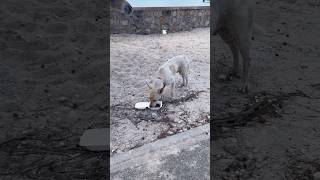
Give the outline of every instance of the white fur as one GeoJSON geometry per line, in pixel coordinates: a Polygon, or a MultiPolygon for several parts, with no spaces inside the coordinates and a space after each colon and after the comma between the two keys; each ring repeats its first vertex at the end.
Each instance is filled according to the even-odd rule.
{"type": "Polygon", "coordinates": [[[167,87],[170,87],[171,93],[171,97],[175,96],[174,95],[174,90],[176,86],[176,81],[175,77],[177,73],[181,75],[183,79],[183,85],[188,87],[188,85],[189,77],[188,77],[190,69],[190,60],[186,57],[182,55],[180,55],[174,57],[170,59],[161,66],[159,68],[154,79],[153,80],[151,84],[148,84],[150,91],[150,100],[153,101],[159,100],[164,91],[167,87]]]}
{"type": "Polygon", "coordinates": [[[251,43],[251,39],[253,35],[253,31],[259,33],[259,30],[262,34],[263,32],[260,27],[253,24],[254,18],[255,0],[213,0],[213,14],[212,18],[213,22],[213,35],[219,34],[226,43],[230,48],[233,54],[233,69],[232,73],[237,76],[239,72],[239,52],[243,59],[243,84],[241,88],[243,92],[248,92],[248,80],[251,57],[250,54],[251,43]]]}

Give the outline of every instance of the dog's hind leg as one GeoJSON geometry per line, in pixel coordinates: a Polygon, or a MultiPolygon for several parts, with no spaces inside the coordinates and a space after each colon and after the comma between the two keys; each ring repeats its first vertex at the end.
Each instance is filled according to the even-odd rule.
{"type": "Polygon", "coordinates": [[[246,93],[248,93],[248,87],[249,71],[251,63],[250,49],[251,47],[251,40],[253,28],[253,20],[252,11],[249,11],[248,13],[249,18],[247,22],[248,23],[243,23],[242,26],[238,26],[236,30],[239,50],[240,50],[240,53],[243,59],[243,84],[241,90],[241,92],[246,93]]]}
{"type": "Polygon", "coordinates": [[[185,85],[188,89],[189,85],[188,87],[189,84],[188,73],[187,71],[184,75],[185,83],[185,85]]]}
{"type": "Polygon", "coordinates": [[[181,85],[185,86],[186,85],[185,80],[186,82],[185,75],[183,74],[181,74],[183,82],[184,83],[181,85]]]}
{"type": "Polygon", "coordinates": [[[172,80],[171,85],[171,97],[174,97],[174,92],[175,88],[176,84],[175,86],[175,82],[176,81],[172,80]]]}
{"type": "Polygon", "coordinates": [[[186,87],[189,87],[188,76],[187,74],[185,77],[186,85],[186,87]]]}
{"type": "Polygon", "coordinates": [[[243,84],[241,90],[241,92],[246,93],[248,92],[248,85],[249,71],[251,63],[250,50],[250,44],[251,44],[250,40],[250,36],[248,34],[248,37],[244,37],[239,39],[239,46],[240,52],[243,58],[243,84]]]}
{"type": "Polygon", "coordinates": [[[219,34],[220,36],[229,47],[232,52],[233,56],[233,63],[232,72],[231,74],[236,77],[239,77],[239,50],[238,46],[237,46],[235,41],[231,34],[226,30],[223,30],[219,32],[219,34]]]}

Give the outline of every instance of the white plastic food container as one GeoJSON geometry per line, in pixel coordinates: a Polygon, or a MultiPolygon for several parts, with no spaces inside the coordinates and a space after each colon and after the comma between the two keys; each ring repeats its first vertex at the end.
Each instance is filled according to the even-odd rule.
{"type": "Polygon", "coordinates": [[[162,101],[158,101],[157,100],[156,105],[155,107],[150,107],[150,102],[139,102],[135,104],[135,108],[138,109],[143,109],[150,108],[152,110],[159,110],[162,106],[162,101]]]}
{"type": "Polygon", "coordinates": [[[135,104],[135,108],[138,109],[145,109],[150,107],[150,102],[139,102],[135,104]]]}

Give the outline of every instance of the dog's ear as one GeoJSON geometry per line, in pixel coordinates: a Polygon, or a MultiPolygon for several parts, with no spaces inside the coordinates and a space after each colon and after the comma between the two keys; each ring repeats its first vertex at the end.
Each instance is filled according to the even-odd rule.
{"type": "Polygon", "coordinates": [[[153,89],[152,88],[147,80],[145,80],[146,83],[149,89],[153,89]]]}
{"type": "Polygon", "coordinates": [[[166,85],[163,83],[163,87],[160,89],[158,91],[159,94],[162,94],[166,85]]]}

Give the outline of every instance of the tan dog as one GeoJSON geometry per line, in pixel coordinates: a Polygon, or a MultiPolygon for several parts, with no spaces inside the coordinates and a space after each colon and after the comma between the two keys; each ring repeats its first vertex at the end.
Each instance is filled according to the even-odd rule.
{"type": "Polygon", "coordinates": [[[190,60],[184,56],[180,55],[170,59],[159,68],[155,77],[151,82],[147,82],[147,84],[149,88],[149,99],[151,103],[151,106],[154,106],[154,103],[160,99],[163,95],[165,88],[170,87],[171,93],[171,97],[175,96],[174,95],[174,90],[176,86],[176,84],[175,77],[178,72],[182,77],[183,79],[183,84],[184,86],[188,86],[188,77],[190,65],[190,60]]]}
{"type": "Polygon", "coordinates": [[[243,92],[248,92],[248,80],[250,64],[251,59],[250,54],[251,43],[251,39],[253,35],[253,31],[261,31],[260,27],[255,26],[253,22],[254,16],[255,0],[215,0],[212,2],[213,10],[212,22],[213,24],[213,35],[219,34],[232,51],[233,57],[233,67],[232,74],[238,77],[239,69],[239,51],[243,59],[243,82],[241,90],[243,92]]]}

